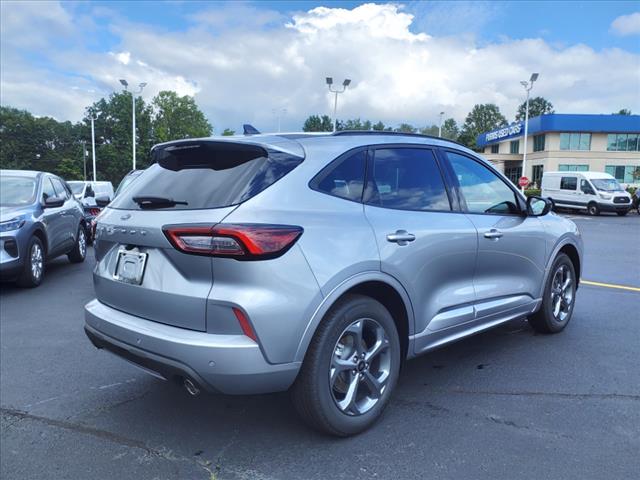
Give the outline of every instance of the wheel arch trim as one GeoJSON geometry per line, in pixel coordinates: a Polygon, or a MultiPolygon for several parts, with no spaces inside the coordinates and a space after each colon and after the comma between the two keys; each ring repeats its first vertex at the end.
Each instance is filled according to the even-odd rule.
{"type": "Polygon", "coordinates": [[[378,282],[383,283],[394,289],[402,299],[407,315],[408,330],[409,334],[408,356],[413,356],[413,348],[411,338],[415,330],[415,318],[413,308],[408,293],[399,281],[390,275],[380,271],[366,271],[354,275],[346,279],[329,292],[315,310],[309,321],[298,345],[293,361],[303,361],[309,345],[321,321],[332,306],[346,293],[359,285],[371,282],[378,282]]]}

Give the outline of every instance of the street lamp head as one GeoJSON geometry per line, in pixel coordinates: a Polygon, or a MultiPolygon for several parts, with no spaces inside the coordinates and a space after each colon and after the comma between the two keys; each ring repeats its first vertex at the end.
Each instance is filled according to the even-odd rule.
{"type": "Polygon", "coordinates": [[[527,88],[529,83],[530,82],[524,81],[522,81],[520,82],[523,87],[527,88]]]}
{"type": "Polygon", "coordinates": [[[124,79],[120,79],[120,83],[126,88],[128,87],[128,82],[124,79]]]}
{"type": "Polygon", "coordinates": [[[332,77],[326,77],[326,84],[330,86],[333,84],[333,80],[332,77]]]}
{"type": "Polygon", "coordinates": [[[147,83],[145,82],[143,82],[139,84],[139,86],[141,89],[145,87],[146,87],[147,83]]]}
{"type": "Polygon", "coordinates": [[[346,79],[343,81],[343,85],[345,88],[349,86],[351,82],[351,80],[350,79],[346,79]]]}
{"type": "Polygon", "coordinates": [[[441,110],[440,115],[444,115],[445,113],[446,112],[442,111],[441,110]]]}
{"type": "Polygon", "coordinates": [[[533,73],[530,78],[530,82],[532,83],[536,81],[538,78],[539,74],[537,73],[533,73]]]}

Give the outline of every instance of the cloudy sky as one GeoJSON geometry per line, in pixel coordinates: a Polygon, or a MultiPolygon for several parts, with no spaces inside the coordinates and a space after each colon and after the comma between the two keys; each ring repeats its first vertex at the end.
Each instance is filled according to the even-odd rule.
{"type": "Polygon", "coordinates": [[[509,119],[525,96],[519,82],[535,71],[541,74],[533,92],[551,100],[559,113],[610,113],[624,107],[640,113],[640,13],[637,2],[416,2],[390,3],[269,1],[253,2],[36,2],[1,1],[0,82],[1,103],[62,120],[80,120],[86,105],[121,88],[118,80],[125,77],[130,84],[149,83],[142,96],[147,100],[164,88],[193,96],[219,133],[226,127],[237,129],[246,121],[267,132],[277,127],[275,111],[287,109],[281,121],[284,130],[299,130],[303,121],[309,114],[332,114],[332,98],[327,91],[324,77],[331,76],[338,82],[350,77],[352,84],[339,101],[339,118],[361,117],[390,124],[405,122],[421,125],[436,123],[440,110],[460,122],[475,103],[495,102],[509,119]]]}

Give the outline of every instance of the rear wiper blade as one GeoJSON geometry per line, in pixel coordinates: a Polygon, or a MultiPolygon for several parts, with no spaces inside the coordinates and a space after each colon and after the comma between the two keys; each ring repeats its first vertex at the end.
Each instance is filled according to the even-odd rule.
{"type": "Polygon", "coordinates": [[[176,205],[188,205],[188,202],[171,199],[171,198],[155,196],[136,196],[132,198],[142,209],[161,208],[172,207],[176,205]]]}

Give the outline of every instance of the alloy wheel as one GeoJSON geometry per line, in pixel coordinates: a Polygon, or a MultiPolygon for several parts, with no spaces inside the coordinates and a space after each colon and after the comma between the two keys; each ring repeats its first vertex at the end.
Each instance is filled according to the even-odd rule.
{"type": "Polygon", "coordinates": [[[560,265],[554,274],[550,293],[551,299],[552,313],[555,321],[562,323],[566,320],[570,313],[574,297],[573,280],[571,270],[565,265],[560,265]]]}
{"type": "Polygon", "coordinates": [[[42,248],[36,242],[32,246],[30,254],[31,270],[32,277],[35,281],[39,281],[42,275],[43,267],[43,255],[42,248]]]}
{"type": "Polygon", "coordinates": [[[78,236],[78,242],[79,252],[82,258],[84,258],[86,254],[86,236],[83,228],[80,228],[78,236]]]}
{"type": "Polygon", "coordinates": [[[390,375],[391,360],[390,343],[386,330],[376,321],[369,318],[364,318],[351,323],[342,333],[334,348],[329,371],[329,381],[331,393],[336,406],[344,413],[353,416],[361,415],[372,409],[378,402],[385,392],[390,375]]]}

